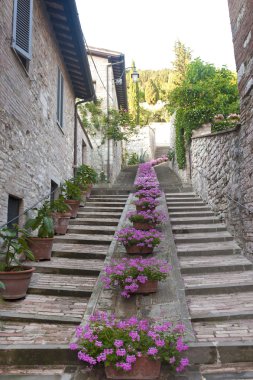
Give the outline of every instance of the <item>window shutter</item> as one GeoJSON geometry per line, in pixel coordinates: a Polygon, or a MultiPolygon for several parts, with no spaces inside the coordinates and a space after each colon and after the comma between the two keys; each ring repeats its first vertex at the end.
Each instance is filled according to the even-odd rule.
{"type": "Polygon", "coordinates": [[[13,25],[13,32],[12,47],[21,55],[31,61],[32,51],[32,16],[33,0],[14,0],[13,25]]]}

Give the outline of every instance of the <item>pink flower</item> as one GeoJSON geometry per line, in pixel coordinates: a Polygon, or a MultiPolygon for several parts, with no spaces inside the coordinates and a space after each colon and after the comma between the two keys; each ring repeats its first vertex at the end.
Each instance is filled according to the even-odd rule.
{"type": "Polygon", "coordinates": [[[147,355],[156,355],[158,353],[158,349],[155,347],[151,347],[149,348],[147,353],[149,354],[147,355]]]}
{"type": "Polygon", "coordinates": [[[137,331],[131,331],[129,334],[130,338],[131,336],[132,341],[139,341],[140,339],[140,337],[137,331]]]}
{"type": "Polygon", "coordinates": [[[126,354],[126,350],[124,349],[120,349],[120,348],[116,350],[116,355],[119,356],[125,356],[126,354]]]}
{"type": "Polygon", "coordinates": [[[114,342],[114,346],[118,348],[122,347],[124,343],[123,342],[122,340],[115,340],[114,342]]]}

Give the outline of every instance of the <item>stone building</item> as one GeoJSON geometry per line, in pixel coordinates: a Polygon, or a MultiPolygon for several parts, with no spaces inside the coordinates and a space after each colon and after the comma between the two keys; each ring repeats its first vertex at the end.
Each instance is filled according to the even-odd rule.
{"type": "Polygon", "coordinates": [[[55,1],[51,0],[29,0],[25,1],[17,0],[2,0],[0,16],[0,168],[0,224],[4,223],[23,209],[30,207],[47,194],[64,180],[73,176],[73,167],[84,162],[88,164],[92,162],[92,145],[77,116],[75,104],[77,98],[87,102],[94,98],[94,90],[87,55],[84,45],[82,32],[74,0],[55,1]]]}
{"type": "MultiPolygon", "coordinates": [[[[126,86],[125,63],[125,58],[123,53],[98,48],[89,47],[88,52],[88,56],[94,85],[97,99],[102,99],[102,110],[106,113],[108,109],[114,108],[115,109],[127,109],[127,93],[126,86]]],[[[122,161],[122,143],[108,140],[102,145],[103,136],[98,133],[95,136],[91,137],[94,148],[94,164],[96,169],[99,173],[103,172],[107,179],[113,184],[121,169],[122,161]]]]}

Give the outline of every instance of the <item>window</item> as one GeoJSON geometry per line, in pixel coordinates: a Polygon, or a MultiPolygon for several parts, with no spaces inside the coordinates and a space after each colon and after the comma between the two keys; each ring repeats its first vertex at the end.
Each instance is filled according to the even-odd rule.
{"type": "Polygon", "coordinates": [[[87,147],[84,141],[82,139],[82,164],[86,164],[87,162],[87,147]]]}
{"type": "Polygon", "coordinates": [[[20,211],[21,199],[13,196],[11,195],[9,195],[8,202],[8,209],[7,224],[9,228],[13,228],[11,227],[15,224],[19,224],[19,217],[20,211]]]}
{"type": "Polygon", "coordinates": [[[13,15],[13,25],[12,46],[20,58],[25,67],[27,68],[32,56],[32,18],[33,4],[33,0],[14,0],[13,15]]]}
{"type": "Polygon", "coordinates": [[[57,197],[56,198],[57,193],[56,195],[56,191],[58,188],[58,184],[52,180],[51,179],[51,184],[50,197],[50,201],[52,201],[56,199],[57,197]]]}
{"type": "Polygon", "coordinates": [[[57,89],[57,123],[61,126],[59,127],[63,127],[63,95],[64,81],[63,76],[59,68],[58,69],[57,89]]]}

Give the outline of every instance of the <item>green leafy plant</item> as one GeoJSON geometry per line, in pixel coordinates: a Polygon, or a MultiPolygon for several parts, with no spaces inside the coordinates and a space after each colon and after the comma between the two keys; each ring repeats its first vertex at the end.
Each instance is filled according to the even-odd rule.
{"type": "Polygon", "coordinates": [[[173,150],[169,150],[168,155],[167,153],[167,157],[168,157],[170,161],[174,161],[175,157],[175,151],[173,150]]]}
{"type": "Polygon", "coordinates": [[[81,200],[81,190],[79,185],[78,182],[77,182],[70,180],[66,180],[62,186],[61,189],[61,193],[65,199],[70,200],[81,200]]]}
{"type": "Polygon", "coordinates": [[[41,238],[50,238],[54,236],[54,228],[52,216],[52,211],[50,203],[50,201],[45,201],[42,206],[42,207],[38,209],[36,208],[33,210],[37,210],[37,216],[28,220],[25,225],[25,228],[34,231],[38,229],[38,237],[41,238]]]}
{"type": "Polygon", "coordinates": [[[96,183],[98,179],[98,175],[96,171],[91,167],[87,165],[83,164],[77,168],[77,170],[75,180],[75,182],[84,186],[88,184],[94,184],[96,183]]]}
{"type": "Polygon", "coordinates": [[[134,152],[130,154],[128,161],[128,165],[135,165],[146,162],[146,152],[142,152],[141,154],[138,154],[134,152]]]}
{"type": "MultiPolygon", "coordinates": [[[[21,257],[24,261],[24,259],[34,260],[34,256],[28,246],[27,241],[27,237],[28,235],[26,229],[21,229],[15,224],[13,228],[3,227],[0,231],[0,238],[2,242],[0,250],[0,254],[2,258],[0,262],[0,271],[15,271],[22,270],[21,257]]],[[[0,285],[1,288],[5,288],[2,282],[0,285]]]]}
{"type": "Polygon", "coordinates": [[[64,198],[61,194],[60,197],[57,199],[50,202],[50,207],[52,212],[57,212],[62,213],[69,212],[71,208],[70,207],[69,205],[65,203],[64,198]]]}

